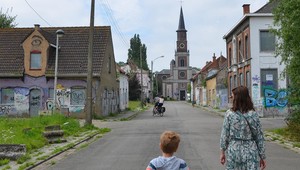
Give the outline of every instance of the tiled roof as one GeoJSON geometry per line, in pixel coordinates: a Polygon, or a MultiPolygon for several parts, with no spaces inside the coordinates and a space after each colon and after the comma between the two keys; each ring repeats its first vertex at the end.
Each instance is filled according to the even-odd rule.
{"type": "MultiPolygon", "coordinates": [[[[56,45],[56,30],[61,29],[64,31],[65,35],[59,39],[59,47],[60,45],[58,63],[58,75],[86,75],[87,71],[88,42],[89,36],[89,27],[41,27],[39,31],[51,44],[56,45]]],[[[22,76],[24,71],[24,51],[22,45],[24,41],[34,30],[34,28],[6,28],[4,29],[0,29],[0,75],[11,75],[22,76]]],[[[107,45],[111,41],[111,31],[109,26],[94,26],[93,61],[93,74],[100,74],[103,60],[106,51],[107,45]]],[[[55,62],[55,55],[56,49],[50,46],[49,49],[48,64],[46,72],[46,75],[54,76],[55,62]]]]}
{"type": "Polygon", "coordinates": [[[267,3],[262,7],[255,12],[253,13],[272,13],[274,8],[278,5],[278,0],[275,0],[271,1],[267,3]]]}
{"type": "Polygon", "coordinates": [[[159,72],[156,74],[170,74],[172,72],[168,69],[164,69],[159,72]]]}

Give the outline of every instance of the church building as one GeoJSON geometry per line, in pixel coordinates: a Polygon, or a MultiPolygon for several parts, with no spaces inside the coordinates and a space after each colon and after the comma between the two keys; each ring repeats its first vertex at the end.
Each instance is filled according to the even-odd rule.
{"type": "Polygon", "coordinates": [[[157,77],[161,83],[161,91],[160,91],[163,96],[176,100],[187,100],[188,92],[188,85],[190,82],[190,80],[195,73],[196,75],[196,70],[192,70],[194,69],[190,66],[190,58],[188,46],[187,35],[187,31],[185,28],[184,18],[183,13],[182,7],[181,6],[180,12],[179,25],[177,31],[177,37],[175,53],[175,59],[173,59],[170,63],[170,70],[165,69],[158,73],[157,77]]]}

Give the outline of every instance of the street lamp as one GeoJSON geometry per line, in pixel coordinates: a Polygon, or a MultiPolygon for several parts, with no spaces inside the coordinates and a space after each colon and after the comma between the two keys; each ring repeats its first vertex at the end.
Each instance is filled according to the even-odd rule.
{"type": "Polygon", "coordinates": [[[57,75],[58,59],[59,43],[59,38],[60,38],[64,35],[64,31],[60,29],[56,31],[56,50],[55,65],[55,70],[54,85],[54,89],[53,96],[54,100],[53,105],[53,109],[55,112],[56,108],[56,102],[57,94],[56,96],[57,92],[56,94],[57,79],[57,75]]]}
{"type": "Polygon", "coordinates": [[[154,84],[153,79],[153,72],[154,74],[153,67],[153,62],[158,59],[161,58],[165,57],[164,56],[160,56],[151,61],[151,72],[152,70],[151,79],[151,93],[152,95],[151,100],[153,97],[153,88],[154,84]]]}

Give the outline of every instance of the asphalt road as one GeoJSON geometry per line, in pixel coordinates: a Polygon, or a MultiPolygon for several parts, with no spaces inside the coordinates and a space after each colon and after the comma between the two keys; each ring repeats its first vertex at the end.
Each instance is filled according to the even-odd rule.
{"type": "MultiPolygon", "coordinates": [[[[63,159],[58,161],[48,169],[55,170],[140,170],[145,169],[151,159],[160,155],[159,144],[159,137],[162,132],[166,130],[172,130],[178,132],[181,136],[181,142],[178,151],[174,154],[186,161],[191,170],[219,170],[225,168],[219,162],[219,139],[223,118],[217,114],[206,111],[199,108],[194,108],[190,105],[183,102],[165,102],[166,112],[164,117],[153,117],[151,110],[141,113],[135,118],[129,121],[109,122],[100,123],[99,127],[110,127],[112,131],[88,146],[74,153],[63,159]]],[[[300,154],[285,148],[278,144],[266,142],[267,158],[267,169],[274,170],[293,170],[300,169],[300,154]]],[[[264,129],[276,128],[284,126],[283,119],[266,118],[261,120],[264,129]]]]}

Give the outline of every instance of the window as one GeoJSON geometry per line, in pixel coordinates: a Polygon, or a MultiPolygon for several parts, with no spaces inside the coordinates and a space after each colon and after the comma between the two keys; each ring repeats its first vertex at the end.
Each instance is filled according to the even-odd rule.
{"type": "Polygon", "coordinates": [[[1,98],[2,104],[14,104],[14,89],[10,88],[3,88],[1,94],[1,98]]]}
{"type": "MultiPolygon", "coordinates": [[[[230,76],[230,94],[231,94],[231,92],[233,88],[233,79],[232,79],[232,76],[230,76]]],[[[232,96],[230,95],[230,96],[232,96]]]]}
{"type": "Polygon", "coordinates": [[[260,31],[260,51],[263,52],[274,52],[275,50],[275,38],[274,34],[267,30],[262,30],[264,31],[260,31]]]}
{"type": "Polygon", "coordinates": [[[246,73],[246,85],[248,88],[249,90],[251,86],[250,72],[248,70],[246,73]]]}
{"type": "Polygon", "coordinates": [[[86,100],[85,92],[85,88],[71,88],[71,100],[70,104],[73,105],[85,105],[85,98],[86,100]]]}
{"type": "Polygon", "coordinates": [[[180,66],[183,67],[185,66],[184,59],[180,59],[180,66]]]}
{"type": "Polygon", "coordinates": [[[242,49],[242,45],[241,40],[239,40],[238,45],[238,52],[239,50],[238,55],[238,62],[241,62],[243,58],[242,51],[243,53],[242,49]]]}
{"type": "Polygon", "coordinates": [[[240,73],[240,85],[244,85],[244,80],[243,73],[240,73]]]}
{"type": "Polygon", "coordinates": [[[248,36],[246,36],[245,39],[245,59],[248,59],[248,36]]]}
{"type": "Polygon", "coordinates": [[[237,87],[237,77],[238,76],[234,75],[234,88],[237,87]]]}
{"type": "Polygon", "coordinates": [[[180,79],[181,78],[185,78],[186,75],[184,71],[181,71],[179,74],[180,79]]]}
{"type": "Polygon", "coordinates": [[[278,76],[277,69],[261,69],[261,94],[263,94],[263,89],[266,88],[270,88],[276,90],[278,90],[278,76]]]}
{"type": "Polygon", "coordinates": [[[30,62],[30,69],[41,69],[41,53],[37,51],[33,51],[32,53],[31,51],[30,62]]]}
{"type": "Polygon", "coordinates": [[[229,66],[233,65],[232,64],[232,51],[230,47],[228,51],[229,51],[229,66]]]}

